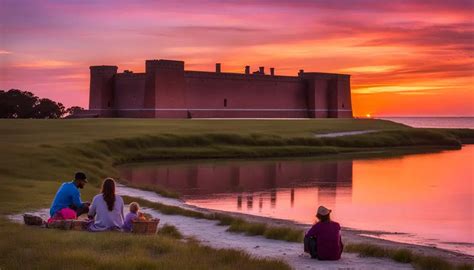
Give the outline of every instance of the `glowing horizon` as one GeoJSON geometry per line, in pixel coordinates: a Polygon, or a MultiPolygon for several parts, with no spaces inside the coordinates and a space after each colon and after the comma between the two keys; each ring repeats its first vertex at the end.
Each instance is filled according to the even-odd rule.
{"type": "Polygon", "coordinates": [[[393,1],[388,3],[366,0],[328,2],[303,0],[297,2],[276,0],[270,1],[179,1],[143,1],[136,3],[125,1],[107,1],[83,3],[79,1],[60,2],[12,1],[0,0],[0,89],[7,90],[13,88],[30,91],[41,97],[47,97],[69,106],[88,106],[89,65],[118,65],[120,71],[144,72],[144,61],[148,59],[173,59],[185,61],[187,70],[213,70],[216,62],[221,62],[223,71],[244,73],[244,66],[250,65],[254,71],[258,66],[275,67],[277,74],[296,75],[298,70],[345,73],[351,74],[354,116],[474,116],[474,93],[473,89],[474,43],[473,2],[463,0],[443,1],[393,1]]]}

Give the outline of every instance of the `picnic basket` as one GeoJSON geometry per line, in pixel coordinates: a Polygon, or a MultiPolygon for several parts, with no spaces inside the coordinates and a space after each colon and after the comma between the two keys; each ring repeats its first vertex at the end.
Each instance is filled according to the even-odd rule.
{"type": "Polygon", "coordinates": [[[24,222],[26,225],[41,226],[44,224],[44,220],[41,217],[32,215],[30,214],[24,214],[23,216],[24,222]]]}
{"type": "Polygon", "coordinates": [[[74,220],[68,219],[70,220],[56,220],[51,222],[47,224],[47,227],[50,228],[66,230],[70,230],[72,229],[74,220]]]}
{"type": "Polygon", "coordinates": [[[157,229],[160,219],[151,219],[149,220],[133,220],[132,223],[132,230],[130,230],[134,233],[143,234],[155,234],[157,231],[157,229]]]}
{"type": "Polygon", "coordinates": [[[71,230],[82,231],[87,229],[88,221],[84,220],[74,220],[72,221],[71,230]]]}

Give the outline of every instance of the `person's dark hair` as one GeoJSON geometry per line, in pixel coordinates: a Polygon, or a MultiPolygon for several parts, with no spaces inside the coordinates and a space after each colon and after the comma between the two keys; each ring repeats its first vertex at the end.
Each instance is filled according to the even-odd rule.
{"type": "Polygon", "coordinates": [[[109,178],[105,179],[102,186],[102,190],[103,198],[107,205],[109,211],[112,211],[114,206],[115,198],[115,182],[112,178],[109,178]]]}
{"type": "Polygon", "coordinates": [[[330,214],[324,215],[317,214],[317,218],[318,218],[320,222],[329,222],[330,220],[330,214]]]}
{"type": "Polygon", "coordinates": [[[75,175],[75,180],[86,180],[87,177],[86,177],[85,173],[81,172],[76,172],[75,175]]]}

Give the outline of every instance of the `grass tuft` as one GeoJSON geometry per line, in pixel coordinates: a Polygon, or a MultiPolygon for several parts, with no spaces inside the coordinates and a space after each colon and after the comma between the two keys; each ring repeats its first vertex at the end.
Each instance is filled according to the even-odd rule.
{"type": "Polygon", "coordinates": [[[302,230],[297,230],[292,228],[286,227],[271,227],[266,230],[264,234],[265,237],[271,239],[279,239],[284,240],[290,242],[302,242],[304,237],[303,232],[302,230]]]}
{"type": "Polygon", "coordinates": [[[411,263],[416,269],[429,270],[442,270],[469,269],[473,269],[474,265],[465,264],[461,265],[457,265],[453,264],[442,258],[413,253],[413,252],[407,249],[390,249],[371,244],[347,244],[344,249],[345,252],[355,253],[359,253],[359,256],[366,257],[389,258],[402,263],[411,263]]]}
{"type": "Polygon", "coordinates": [[[183,237],[182,235],[176,227],[172,225],[166,224],[164,226],[159,229],[159,234],[162,235],[171,237],[177,239],[182,239],[183,237]]]}

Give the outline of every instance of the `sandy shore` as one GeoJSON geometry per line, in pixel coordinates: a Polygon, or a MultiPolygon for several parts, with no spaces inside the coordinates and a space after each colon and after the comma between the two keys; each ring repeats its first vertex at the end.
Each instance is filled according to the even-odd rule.
{"type": "MultiPolygon", "coordinates": [[[[277,240],[273,240],[258,236],[246,236],[242,234],[226,232],[227,226],[217,226],[217,221],[198,219],[176,215],[164,215],[152,209],[144,209],[142,210],[162,219],[159,225],[170,224],[176,227],[183,235],[197,239],[203,244],[216,248],[229,248],[242,250],[256,257],[262,257],[280,259],[285,261],[295,269],[413,269],[411,265],[398,263],[388,259],[368,258],[363,258],[351,253],[343,253],[341,260],[332,262],[312,260],[309,256],[303,252],[301,243],[293,243],[277,240]]],[[[345,228],[342,232],[344,243],[370,243],[393,248],[407,248],[423,254],[442,257],[454,262],[472,263],[474,259],[470,256],[435,248],[399,243],[368,237],[361,235],[368,232],[353,230],[345,228]]],[[[153,192],[140,190],[119,185],[117,189],[117,194],[137,197],[147,200],[204,212],[212,212],[208,210],[188,205],[182,201],[163,197],[153,192]]],[[[291,221],[225,212],[234,216],[242,217],[248,220],[275,225],[282,225],[308,229],[308,225],[299,224],[291,221]]],[[[33,213],[45,217],[49,216],[49,209],[41,209],[33,213]]],[[[22,214],[9,216],[11,220],[22,223],[22,214]]],[[[377,232],[369,232],[371,235],[377,232]]]]}

